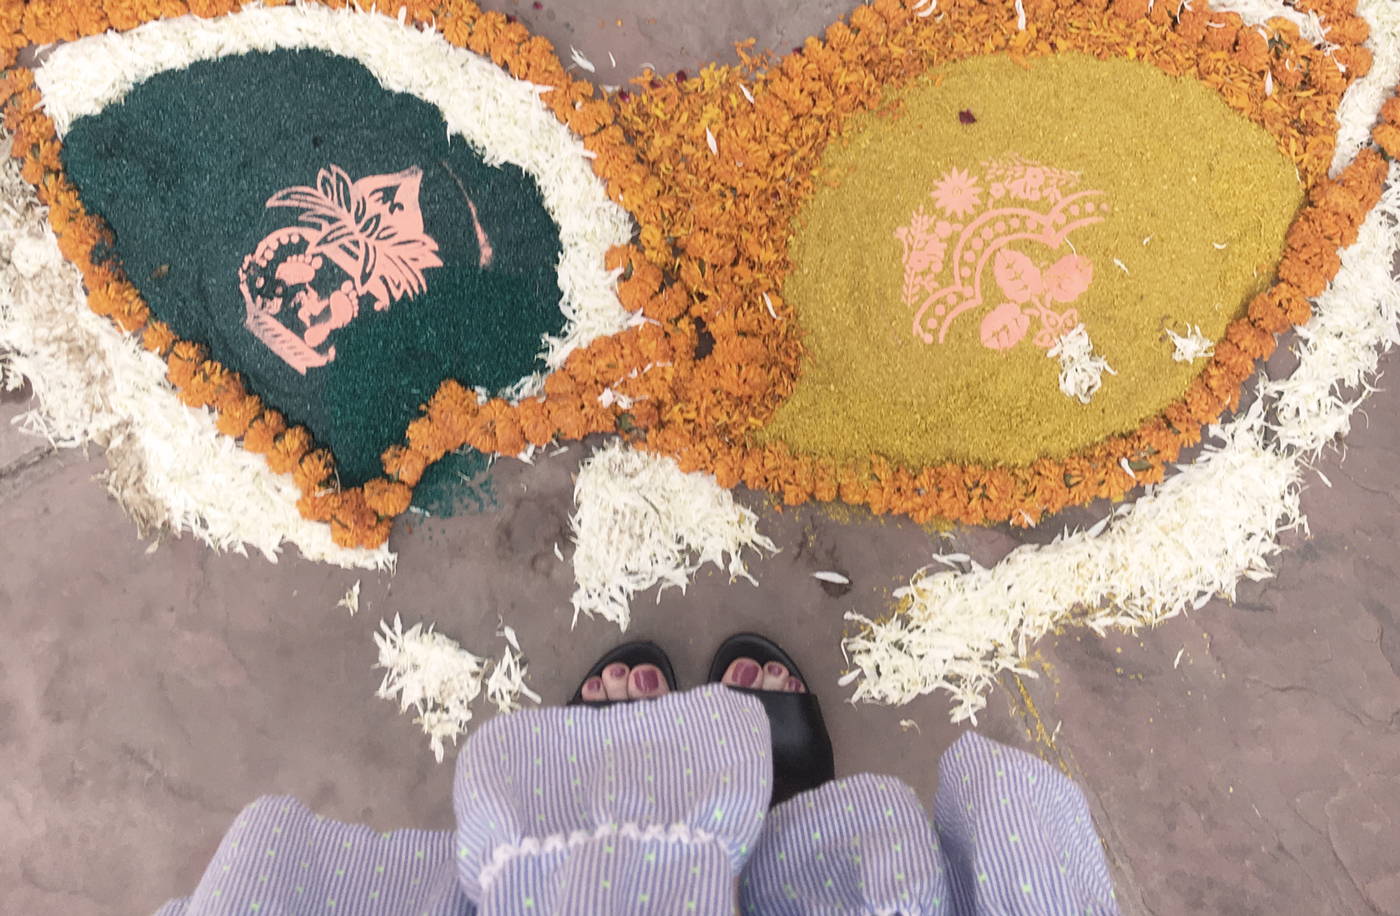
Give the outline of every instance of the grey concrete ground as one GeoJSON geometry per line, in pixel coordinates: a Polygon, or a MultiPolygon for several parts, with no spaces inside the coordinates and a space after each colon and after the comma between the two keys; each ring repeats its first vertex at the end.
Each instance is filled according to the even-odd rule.
{"type": "MultiPolygon", "coordinates": [[[[7,423],[26,406],[14,397],[0,405],[0,762],[0,914],[137,914],[193,887],[224,828],[241,806],[263,792],[292,792],[326,815],[382,828],[449,826],[450,763],[435,764],[422,735],[391,703],[376,699],[373,633],[381,616],[428,620],[471,649],[498,652],[497,618],[514,624],[529,657],[532,682],[550,703],[564,700],[592,659],[619,639],[614,626],[590,620],[569,631],[570,568],[554,558],[553,544],[565,545],[572,471],[584,451],[578,446],[531,469],[508,461],[494,472],[498,505],[481,514],[399,527],[392,542],[400,557],[397,575],[362,575],[303,562],[215,555],[188,539],[164,542],[152,553],[95,480],[102,456],[49,452],[7,423]],[[356,580],[363,580],[361,612],[352,618],[335,603],[356,580]]],[[[1127,912],[1139,913],[1400,913],[1400,629],[1397,618],[1400,391],[1374,395],[1341,463],[1331,456],[1304,496],[1313,531],[1278,562],[1279,578],[1133,639],[1064,633],[1039,647],[1040,679],[1005,683],[978,725],[984,733],[1046,756],[1067,768],[1090,796],[1127,912]]],[[[704,574],[688,593],[638,599],[632,635],[655,638],[670,650],[686,683],[694,683],[718,639],[735,629],[761,628],[789,647],[823,694],[842,773],[874,769],[902,776],[927,796],[936,783],[935,761],[956,733],[938,696],[896,709],[850,706],[835,683],[845,610],[876,612],[935,546],[929,533],[907,523],[764,510],[762,525],[783,551],[755,565],[757,588],[704,574]],[[850,593],[833,598],[809,575],[838,568],[854,580],[850,593]]],[[[566,50],[571,43],[599,64],[601,82],[618,82],[647,62],[667,71],[725,57],[730,41],[749,35],[782,50],[846,12],[848,2],[726,0],[702,6],[547,0],[542,8],[499,1],[566,50]]],[[[959,532],[959,544],[982,559],[993,559],[1016,543],[1007,531],[959,532]]]]}

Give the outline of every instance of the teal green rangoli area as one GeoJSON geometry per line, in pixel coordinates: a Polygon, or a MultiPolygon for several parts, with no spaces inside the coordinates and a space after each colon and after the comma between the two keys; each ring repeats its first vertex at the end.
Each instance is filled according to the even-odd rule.
{"type": "MultiPolygon", "coordinates": [[[[403,440],[405,428],[445,378],[496,393],[541,368],[542,336],[563,329],[556,265],[561,254],[558,233],[532,177],[513,165],[490,166],[459,136],[450,136],[437,108],[411,95],[387,91],[357,62],[319,52],[285,50],[224,58],[153,76],[100,114],[78,119],[64,140],[64,164],[89,210],[103,217],[115,232],[115,254],[152,308],[180,337],[209,346],[213,358],[245,375],[250,389],[334,451],[342,485],[356,485],[379,474],[382,450],[403,440]],[[440,265],[421,270],[424,288],[377,309],[366,297],[351,321],[331,332],[334,360],[301,373],[246,327],[239,269],[264,240],[289,227],[310,228],[295,208],[265,206],[272,196],[287,188],[316,185],[319,173],[335,165],[352,181],[422,169],[417,199],[423,233],[432,239],[440,265]]],[[[327,262],[309,285],[327,297],[346,276],[327,262]]],[[[283,308],[275,317],[294,334],[305,331],[295,309],[283,308]]],[[[388,224],[400,203],[388,197],[376,203],[388,224]]]]}

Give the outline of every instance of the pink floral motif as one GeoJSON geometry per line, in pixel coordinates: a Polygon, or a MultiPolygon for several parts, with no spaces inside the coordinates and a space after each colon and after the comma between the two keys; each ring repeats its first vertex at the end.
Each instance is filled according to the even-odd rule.
{"type": "Polygon", "coordinates": [[[936,225],[949,226],[946,222],[939,224],[920,207],[912,216],[910,225],[896,229],[895,236],[904,245],[905,284],[904,297],[907,301],[918,298],[920,292],[931,293],[935,287],[936,276],[941,267],[947,249],[946,240],[937,233],[936,225]]]}
{"type": "Polygon", "coordinates": [[[1006,302],[995,308],[984,317],[980,330],[981,343],[990,349],[1005,350],[1015,346],[1026,334],[1030,328],[1031,317],[1014,302],[1006,302]]]}
{"type": "Polygon", "coordinates": [[[951,217],[962,217],[976,209],[980,202],[981,189],[976,180],[966,171],[954,168],[944,175],[936,185],[930,195],[938,207],[951,217]]]}
{"type": "Polygon", "coordinates": [[[1004,293],[1013,303],[1020,304],[1026,303],[1039,296],[1044,291],[1043,279],[1039,267],[1026,255],[1013,249],[1003,248],[996,253],[993,264],[993,275],[1004,293]]]}
{"type": "Polygon", "coordinates": [[[913,330],[925,343],[943,342],[956,316],[985,304],[984,285],[988,272],[1005,300],[983,317],[979,340],[990,349],[1009,350],[1027,336],[1033,319],[1041,323],[1033,343],[1046,349],[1080,321],[1077,308],[1056,309],[1078,301],[1090,287],[1094,274],[1092,261],[1074,251],[1067,240],[1073,231],[1103,221],[1110,209],[1101,191],[1073,191],[1079,180],[1078,173],[1051,168],[1014,156],[982,163],[979,176],[954,167],[939,179],[930,195],[940,215],[931,214],[921,205],[913,212],[909,224],[894,231],[903,248],[903,299],[916,312],[913,330]],[[1052,258],[1064,246],[1070,250],[1052,258]]]}
{"type": "MultiPolygon", "coordinates": [[[[349,324],[367,304],[382,312],[395,302],[421,294],[428,288],[424,270],[442,265],[436,242],[426,234],[419,200],[423,170],[415,166],[398,173],[368,176],[352,182],[343,168],[333,164],[319,171],[315,186],[293,186],[275,193],[265,206],[298,209],[301,224],[271,232],[244,261],[238,275],[246,309],[245,326],[285,362],[301,373],[335,360],[335,345],[326,346],[332,332],[349,324]],[[295,308],[300,334],[277,315],[295,308]]],[[[491,247],[469,199],[483,269],[490,263],[491,247]]]]}
{"type": "Polygon", "coordinates": [[[1092,281],[1093,275],[1092,262],[1087,258],[1077,254],[1070,254],[1062,257],[1043,272],[1043,283],[1046,294],[1056,302],[1066,303],[1073,302],[1086,292],[1092,281]]]}

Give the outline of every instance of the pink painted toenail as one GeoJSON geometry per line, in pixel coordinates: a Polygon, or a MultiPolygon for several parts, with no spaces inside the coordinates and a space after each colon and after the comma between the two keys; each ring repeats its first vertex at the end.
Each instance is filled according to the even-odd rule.
{"type": "Polygon", "coordinates": [[[738,664],[734,671],[733,676],[735,683],[742,687],[751,687],[758,679],[760,672],[759,666],[755,663],[747,661],[743,661],[738,664]]]}
{"type": "Polygon", "coordinates": [[[652,692],[658,688],[660,684],[660,679],[657,671],[650,669],[644,669],[634,673],[634,679],[638,688],[644,692],[652,692]]]}
{"type": "Polygon", "coordinates": [[[608,675],[614,679],[623,679],[627,674],[627,666],[620,664],[613,664],[608,670],[608,675]]]}
{"type": "Polygon", "coordinates": [[[783,667],[777,663],[769,663],[767,667],[767,671],[771,676],[778,677],[783,674],[783,667]]]}
{"type": "Polygon", "coordinates": [[[803,688],[802,682],[796,678],[789,678],[788,685],[788,690],[791,692],[801,692],[803,688]]]}

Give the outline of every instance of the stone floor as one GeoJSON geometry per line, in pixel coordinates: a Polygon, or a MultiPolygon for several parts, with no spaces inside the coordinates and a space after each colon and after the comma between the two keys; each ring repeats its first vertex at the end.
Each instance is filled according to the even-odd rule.
{"type": "MultiPolygon", "coordinates": [[[[0,405],[0,611],[8,633],[0,663],[0,875],[0,914],[140,914],[193,887],[230,818],[258,793],[292,792],[323,814],[385,828],[449,826],[450,763],[437,764],[410,718],[375,696],[373,633],[381,617],[426,620],[476,652],[499,652],[498,620],[513,623],[529,658],[531,680],[550,703],[564,700],[589,662],[619,638],[613,625],[588,620],[569,630],[570,567],[554,558],[554,544],[566,547],[572,471],[585,451],[578,445],[531,468],[507,461],[494,471],[495,506],[475,515],[399,527],[392,542],[400,557],[396,575],[361,575],[284,556],[280,562],[213,554],[190,539],[143,541],[96,481],[102,456],[50,451],[8,424],[27,405],[12,396],[0,405]],[[335,603],[359,579],[361,612],[353,618],[335,603]]],[[[1059,762],[1081,783],[1092,802],[1126,913],[1400,913],[1400,621],[1397,616],[1399,392],[1378,392],[1349,440],[1345,462],[1329,455],[1303,497],[1312,531],[1278,561],[1279,578],[1134,638],[1065,633],[1037,647],[1039,679],[1004,683],[977,728],[1059,762]]],[[[787,645],[822,692],[842,774],[868,769],[898,774],[927,796],[935,786],[937,754],[957,735],[938,696],[896,709],[848,705],[836,685],[845,610],[874,613],[935,548],[929,533],[908,523],[764,510],[762,526],[783,550],[753,565],[758,587],[703,573],[690,591],[638,599],[630,635],[658,639],[672,652],[684,681],[694,683],[718,639],[737,629],[761,629],[787,645]],[[831,597],[809,573],[836,568],[853,579],[850,593],[831,597]]],[[[788,48],[849,9],[837,0],[733,0],[662,10],[639,0],[547,0],[541,6],[497,0],[566,50],[573,44],[598,65],[599,82],[620,82],[647,62],[664,71],[726,58],[730,42],[752,34],[775,49],[788,48]]],[[[987,563],[1017,543],[1009,531],[959,532],[957,545],[987,563]]]]}

